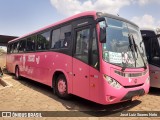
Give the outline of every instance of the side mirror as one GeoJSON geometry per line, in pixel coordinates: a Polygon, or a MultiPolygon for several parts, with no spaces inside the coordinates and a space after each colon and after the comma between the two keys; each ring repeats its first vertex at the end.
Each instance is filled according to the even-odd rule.
{"type": "Polygon", "coordinates": [[[99,36],[101,44],[102,43],[106,43],[106,28],[105,27],[101,28],[100,26],[100,36],[99,36]]]}
{"type": "Polygon", "coordinates": [[[96,24],[99,24],[100,28],[100,32],[99,36],[101,44],[102,43],[106,43],[106,28],[107,26],[106,21],[104,17],[100,18],[97,18],[96,20],[96,24]]]}
{"type": "Polygon", "coordinates": [[[159,38],[160,36],[160,34],[157,34],[156,37],[159,38]]]}
{"type": "Polygon", "coordinates": [[[106,20],[105,19],[104,17],[100,17],[102,18],[97,18],[96,21],[96,23],[98,23],[106,20]]]}

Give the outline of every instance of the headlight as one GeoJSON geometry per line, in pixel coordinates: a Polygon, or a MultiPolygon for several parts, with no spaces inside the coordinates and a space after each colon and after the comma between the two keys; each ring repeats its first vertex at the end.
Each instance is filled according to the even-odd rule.
{"type": "Polygon", "coordinates": [[[114,79],[106,75],[104,75],[105,80],[107,81],[109,85],[117,89],[120,89],[122,86],[114,79]]]}
{"type": "Polygon", "coordinates": [[[146,83],[149,84],[150,80],[150,76],[146,79],[146,83]]]}

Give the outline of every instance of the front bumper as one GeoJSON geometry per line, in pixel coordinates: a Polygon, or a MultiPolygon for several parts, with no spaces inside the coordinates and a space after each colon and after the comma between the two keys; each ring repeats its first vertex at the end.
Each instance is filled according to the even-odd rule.
{"type": "Polygon", "coordinates": [[[130,91],[120,100],[123,101],[130,100],[135,96],[143,96],[145,93],[144,89],[139,89],[141,90],[130,91]]]}

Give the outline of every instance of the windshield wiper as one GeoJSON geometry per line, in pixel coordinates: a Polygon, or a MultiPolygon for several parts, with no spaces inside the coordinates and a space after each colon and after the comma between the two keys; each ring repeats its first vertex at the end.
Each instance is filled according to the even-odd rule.
{"type": "Polygon", "coordinates": [[[134,45],[137,50],[138,48],[138,51],[141,57],[144,64],[144,69],[147,69],[147,66],[143,57],[140,51],[138,46],[135,42],[135,40],[132,34],[131,34],[134,45]]]}
{"type": "MultiPolygon", "coordinates": [[[[136,65],[136,59],[137,61],[136,57],[135,52],[137,53],[137,51],[134,40],[131,38],[131,34],[128,34],[129,42],[129,44],[128,49],[129,47],[132,53],[133,57],[133,58],[135,61],[135,67],[136,65]]],[[[128,60],[125,64],[125,66],[122,67],[121,71],[123,71],[127,68],[126,65],[128,63],[128,60]]],[[[138,53],[137,56],[138,58],[138,53]]],[[[124,65],[124,63],[122,64],[124,65]]]]}
{"type": "Polygon", "coordinates": [[[123,73],[124,71],[124,70],[128,67],[124,66],[123,66],[121,70],[123,73]]]}

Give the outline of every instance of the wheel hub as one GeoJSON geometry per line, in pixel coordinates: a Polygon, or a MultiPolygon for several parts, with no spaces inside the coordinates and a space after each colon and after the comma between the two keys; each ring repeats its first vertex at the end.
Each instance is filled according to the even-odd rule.
{"type": "Polygon", "coordinates": [[[58,85],[58,90],[60,94],[61,94],[65,93],[66,89],[66,85],[64,81],[63,80],[59,80],[58,85]]]}

